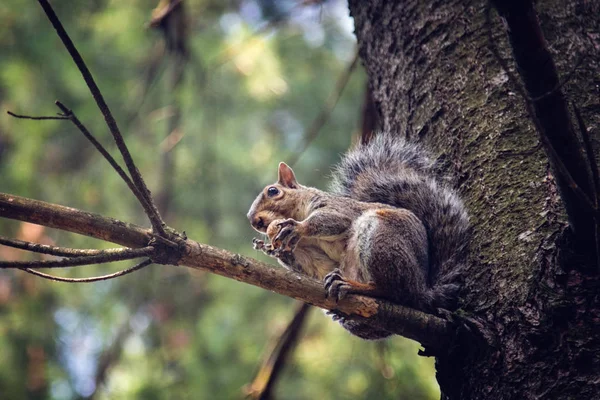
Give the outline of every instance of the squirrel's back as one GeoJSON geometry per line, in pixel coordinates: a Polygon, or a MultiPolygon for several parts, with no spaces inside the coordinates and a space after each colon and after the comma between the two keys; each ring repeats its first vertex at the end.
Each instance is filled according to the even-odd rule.
{"type": "Polygon", "coordinates": [[[386,133],[379,133],[367,144],[360,144],[346,154],[338,165],[333,178],[332,191],[336,194],[367,202],[378,202],[410,210],[421,220],[427,230],[429,245],[429,264],[428,285],[432,287],[435,306],[450,308],[458,288],[456,282],[465,261],[469,236],[469,225],[468,216],[463,203],[456,193],[437,179],[432,163],[426,152],[417,145],[386,133]]]}

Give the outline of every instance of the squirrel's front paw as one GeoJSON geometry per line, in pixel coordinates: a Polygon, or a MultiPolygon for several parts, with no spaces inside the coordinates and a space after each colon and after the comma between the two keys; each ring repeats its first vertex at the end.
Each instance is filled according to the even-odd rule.
{"type": "Polygon", "coordinates": [[[264,242],[264,241],[260,239],[254,238],[253,241],[253,247],[255,250],[259,250],[263,252],[265,254],[269,256],[276,256],[275,251],[272,245],[264,242]]]}
{"type": "MultiPolygon", "coordinates": [[[[300,239],[300,236],[297,229],[299,222],[293,219],[282,220],[274,221],[271,225],[275,224],[275,229],[278,231],[274,238],[272,238],[272,242],[273,248],[281,251],[292,252],[295,248],[297,244],[300,239]]],[[[271,230],[269,226],[268,231],[271,230]]]]}
{"type": "Polygon", "coordinates": [[[253,245],[253,249],[256,250],[261,250],[265,247],[265,243],[263,240],[255,238],[254,237],[252,241],[253,245]]]}

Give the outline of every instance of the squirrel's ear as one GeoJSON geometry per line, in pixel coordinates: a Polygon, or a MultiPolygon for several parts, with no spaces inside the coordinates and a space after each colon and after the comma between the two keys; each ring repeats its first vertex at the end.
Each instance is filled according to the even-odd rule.
{"type": "Polygon", "coordinates": [[[278,170],[278,183],[285,187],[294,189],[298,187],[298,183],[297,182],[293,171],[288,165],[283,162],[280,162],[278,170]]]}

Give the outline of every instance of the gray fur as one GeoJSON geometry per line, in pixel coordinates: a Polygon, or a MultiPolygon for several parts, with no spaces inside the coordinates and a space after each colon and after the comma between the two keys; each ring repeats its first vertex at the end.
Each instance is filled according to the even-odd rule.
{"type": "MultiPolygon", "coordinates": [[[[433,164],[425,152],[416,145],[382,132],[369,144],[359,146],[344,156],[335,173],[332,194],[298,184],[290,168],[283,164],[279,167],[280,181],[285,177],[285,182],[277,184],[282,196],[271,199],[263,193],[257,197],[248,214],[251,224],[259,231],[268,233],[272,244],[256,241],[257,248],[278,259],[281,264],[293,270],[323,280],[328,294],[338,299],[345,294],[352,293],[381,298],[429,312],[435,312],[437,308],[455,308],[462,268],[465,262],[469,233],[468,217],[462,202],[455,192],[438,181],[433,171],[433,164]]],[[[352,333],[365,339],[377,339],[389,336],[389,332],[373,328],[362,322],[349,320],[333,312],[334,318],[352,333]]]]}
{"type": "Polygon", "coordinates": [[[453,308],[459,287],[456,281],[460,278],[461,268],[465,261],[470,233],[468,216],[462,201],[455,192],[438,181],[433,171],[433,164],[425,151],[417,145],[386,133],[380,133],[368,144],[358,146],[347,153],[337,167],[332,185],[332,193],[366,202],[378,202],[409,210],[421,221],[427,234],[429,251],[428,270],[426,274],[431,307],[453,308]]]}

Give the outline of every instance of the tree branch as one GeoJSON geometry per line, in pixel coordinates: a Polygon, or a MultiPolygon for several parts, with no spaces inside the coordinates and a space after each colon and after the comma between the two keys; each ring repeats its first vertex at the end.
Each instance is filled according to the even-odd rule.
{"type": "Polygon", "coordinates": [[[129,247],[137,248],[147,246],[152,238],[152,232],[147,229],[110,218],[68,207],[8,194],[0,193],[0,217],[8,218],[32,223],[76,233],[129,247]]]}
{"type": "Polygon", "coordinates": [[[163,226],[164,223],[151,197],[151,194],[144,181],[131,156],[116,122],[102,94],[94,80],[92,75],[80,54],[71,40],[51,6],[47,0],[38,0],[46,15],[78,68],[96,103],[101,112],[117,146],[124,160],[133,181],[136,187],[141,193],[145,200],[141,204],[152,224],[154,231],[162,236],[166,236],[163,226]]]}
{"type": "Polygon", "coordinates": [[[243,389],[246,395],[253,399],[264,400],[272,399],[272,395],[275,385],[285,366],[288,357],[295,348],[299,341],[300,334],[309,311],[311,307],[305,303],[301,303],[295,313],[294,317],[285,330],[278,338],[268,353],[268,356],[264,359],[256,376],[252,382],[243,389]]]}
{"type": "MultiPolygon", "coordinates": [[[[175,259],[169,253],[172,249],[168,247],[157,247],[153,257],[157,256],[156,251],[162,252],[160,260],[152,259],[156,263],[166,263],[162,260],[176,260],[177,265],[207,271],[269,290],[328,310],[335,309],[355,319],[364,320],[375,326],[418,341],[427,346],[431,353],[447,350],[454,338],[455,330],[452,324],[439,317],[382,300],[363,296],[350,295],[337,303],[333,299],[327,298],[322,282],[249,258],[187,239],[182,239],[182,248],[175,259]]],[[[67,207],[0,193],[0,216],[30,222],[98,238],[130,247],[145,247],[152,238],[151,232],[138,226],[113,219],[67,207]]]]}

